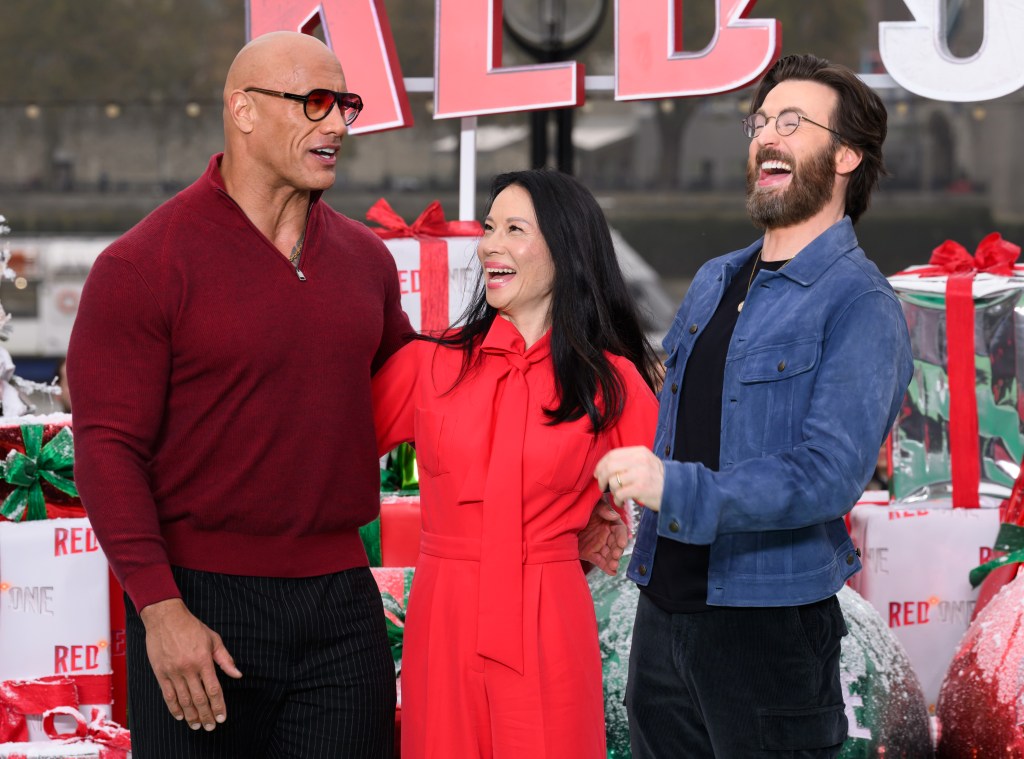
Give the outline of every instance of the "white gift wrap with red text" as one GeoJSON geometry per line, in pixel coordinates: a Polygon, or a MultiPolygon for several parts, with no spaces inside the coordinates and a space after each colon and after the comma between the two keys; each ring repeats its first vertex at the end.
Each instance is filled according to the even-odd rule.
{"type": "Polygon", "coordinates": [[[477,238],[461,236],[436,238],[426,242],[412,237],[385,239],[384,242],[396,262],[402,306],[416,331],[443,329],[455,321],[470,303],[477,283],[480,267],[476,257],[477,238]],[[438,315],[432,320],[423,316],[428,310],[438,315]],[[439,241],[446,245],[446,261],[444,257],[444,249],[436,245],[439,241]],[[425,260],[440,256],[441,260],[425,260]]]}
{"type": "MultiPolygon", "coordinates": [[[[29,680],[51,676],[78,678],[111,675],[108,565],[87,518],[44,520],[18,523],[0,522],[0,681],[29,680]]],[[[92,706],[98,707],[110,716],[110,698],[95,703],[80,696],[80,709],[90,719],[92,706]]]]}
{"type": "Polygon", "coordinates": [[[929,709],[933,714],[943,679],[961,637],[969,625],[978,593],[968,582],[969,571],[992,557],[992,546],[999,528],[999,508],[951,509],[948,503],[929,501],[913,507],[898,503],[889,506],[857,504],[850,514],[851,535],[862,556],[863,570],[851,579],[850,585],[874,606],[904,647],[921,684],[929,709]]]}

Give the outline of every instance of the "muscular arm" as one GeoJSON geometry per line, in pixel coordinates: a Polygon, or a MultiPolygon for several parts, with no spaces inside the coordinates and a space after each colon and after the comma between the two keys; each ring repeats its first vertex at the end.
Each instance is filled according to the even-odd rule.
{"type": "Polygon", "coordinates": [[[86,283],[69,348],[67,367],[69,385],[75,398],[76,481],[91,522],[113,570],[140,612],[146,628],[149,658],[170,712],[178,719],[186,719],[194,730],[203,725],[208,731],[226,718],[226,708],[214,668],[214,661],[230,676],[241,677],[219,636],[196,619],[184,605],[170,569],[147,469],[162,421],[171,360],[169,330],[152,291],[130,262],[106,253],[97,260],[86,283]]]}

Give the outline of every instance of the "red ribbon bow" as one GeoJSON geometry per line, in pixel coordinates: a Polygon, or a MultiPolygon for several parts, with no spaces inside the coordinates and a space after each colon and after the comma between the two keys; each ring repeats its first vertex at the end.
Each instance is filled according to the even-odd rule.
{"type": "Polygon", "coordinates": [[[988,234],[979,244],[973,257],[961,244],[951,240],[947,240],[933,250],[928,267],[913,272],[923,277],[984,272],[996,275],[1011,276],[1014,272],[1014,263],[1020,255],[1020,247],[1003,239],[998,232],[988,234]]]}
{"type": "Polygon", "coordinates": [[[922,277],[946,276],[946,319],[947,367],[950,389],[950,452],[953,507],[975,508],[979,507],[980,459],[978,444],[979,427],[977,407],[975,357],[975,321],[973,295],[973,279],[978,272],[1012,277],[1015,263],[1020,253],[1020,247],[1003,239],[999,233],[993,232],[980,241],[973,256],[959,243],[947,240],[933,250],[928,266],[911,272],[922,277]]]}
{"type": "Polygon", "coordinates": [[[367,211],[366,218],[380,225],[376,228],[370,228],[382,239],[413,237],[432,237],[477,236],[482,234],[482,228],[478,221],[446,221],[440,201],[433,200],[410,226],[390,205],[385,199],[381,198],[367,211]]]}
{"type": "Polygon", "coordinates": [[[432,201],[411,226],[395,212],[387,201],[381,198],[367,212],[366,218],[382,226],[370,228],[382,239],[406,238],[420,239],[420,280],[421,308],[420,329],[425,332],[442,331],[449,326],[449,276],[448,247],[444,237],[474,237],[482,234],[482,227],[477,221],[446,221],[439,201],[432,201]]]}
{"type": "Polygon", "coordinates": [[[106,748],[101,753],[102,759],[121,759],[131,750],[130,731],[107,719],[99,709],[92,709],[92,720],[87,722],[81,713],[75,708],[63,706],[48,710],[43,715],[43,728],[50,740],[80,742],[89,740],[106,748]],[[54,722],[57,716],[68,716],[73,718],[76,724],[74,732],[60,733],[54,722]]]}
{"type": "Polygon", "coordinates": [[[47,681],[7,681],[0,683],[0,743],[9,742],[24,742],[29,740],[29,734],[26,715],[41,714],[50,709],[62,706],[73,708],[78,704],[78,693],[75,683],[69,677],[47,681]]]}

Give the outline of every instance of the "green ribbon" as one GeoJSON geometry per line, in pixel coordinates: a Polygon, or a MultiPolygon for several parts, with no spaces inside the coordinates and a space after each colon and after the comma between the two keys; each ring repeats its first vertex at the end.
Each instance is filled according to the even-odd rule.
{"type": "Polygon", "coordinates": [[[994,570],[1005,565],[1024,562],[1024,526],[1008,523],[1002,523],[994,545],[995,550],[1006,551],[1006,554],[983,564],[971,570],[969,574],[969,579],[972,587],[976,587],[994,570]]]}
{"type": "Polygon", "coordinates": [[[403,648],[404,634],[405,610],[398,601],[390,593],[382,593],[382,601],[384,610],[392,614],[403,623],[401,626],[394,623],[390,617],[385,616],[387,633],[395,668],[396,678],[400,673],[403,648]]]}
{"type": "Polygon", "coordinates": [[[379,514],[374,520],[367,524],[360,527],[359,532],[361,538],[368,558],[369,566],[374,567],[382,567],[381,526],[379,514]]]}
{"type": "Polygon", "coordinates": [[[404,494],[415,494],[419,493],[418,470],[416,464],[415,451],[408,443],[402,443],[389,453],[386,469],[381,469],[381,491],[386,492],[398,492],[404,494]]]}
{"type": "Polygon", "coordinates": [[[57,489],[71,496],[78,497],[78,491],[73,479],[74,446],[71,430],[65,426],[43,447],[43,425],[25,425],[20,427],[26,453],[12,450],[0,465],[3,480],[16,487],[0,505],[0,515],[14,522],[47,519],[45,501],[40,480],[44,479],[57,489]]]}

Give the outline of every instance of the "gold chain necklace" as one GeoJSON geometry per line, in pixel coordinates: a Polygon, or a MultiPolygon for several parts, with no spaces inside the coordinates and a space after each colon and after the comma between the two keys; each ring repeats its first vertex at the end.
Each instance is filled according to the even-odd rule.
{"type": "MultiPolygon", "coordinates": [[[[303,230],[299,237],[288,258],[289,262],[294,266],[296,265],[303,246],[305,230],[303,230]]],[[[749,292],[749,285],[748,290],[749,292]]]]}
{"type": "MultiPolygon", "coordinates": [[[[746,298],[748,297],[752,282],[758,269],[758,265],[761,261],[761,250],[759,250],[753,266],[751,272],[748,282],[744,299],[740,301],[737,307],[737,312],[742,312],[746,298]]],[[[785,262],[777,271],[779,271],[790,263],[794,258],[789,258],[785,262]]]]}

